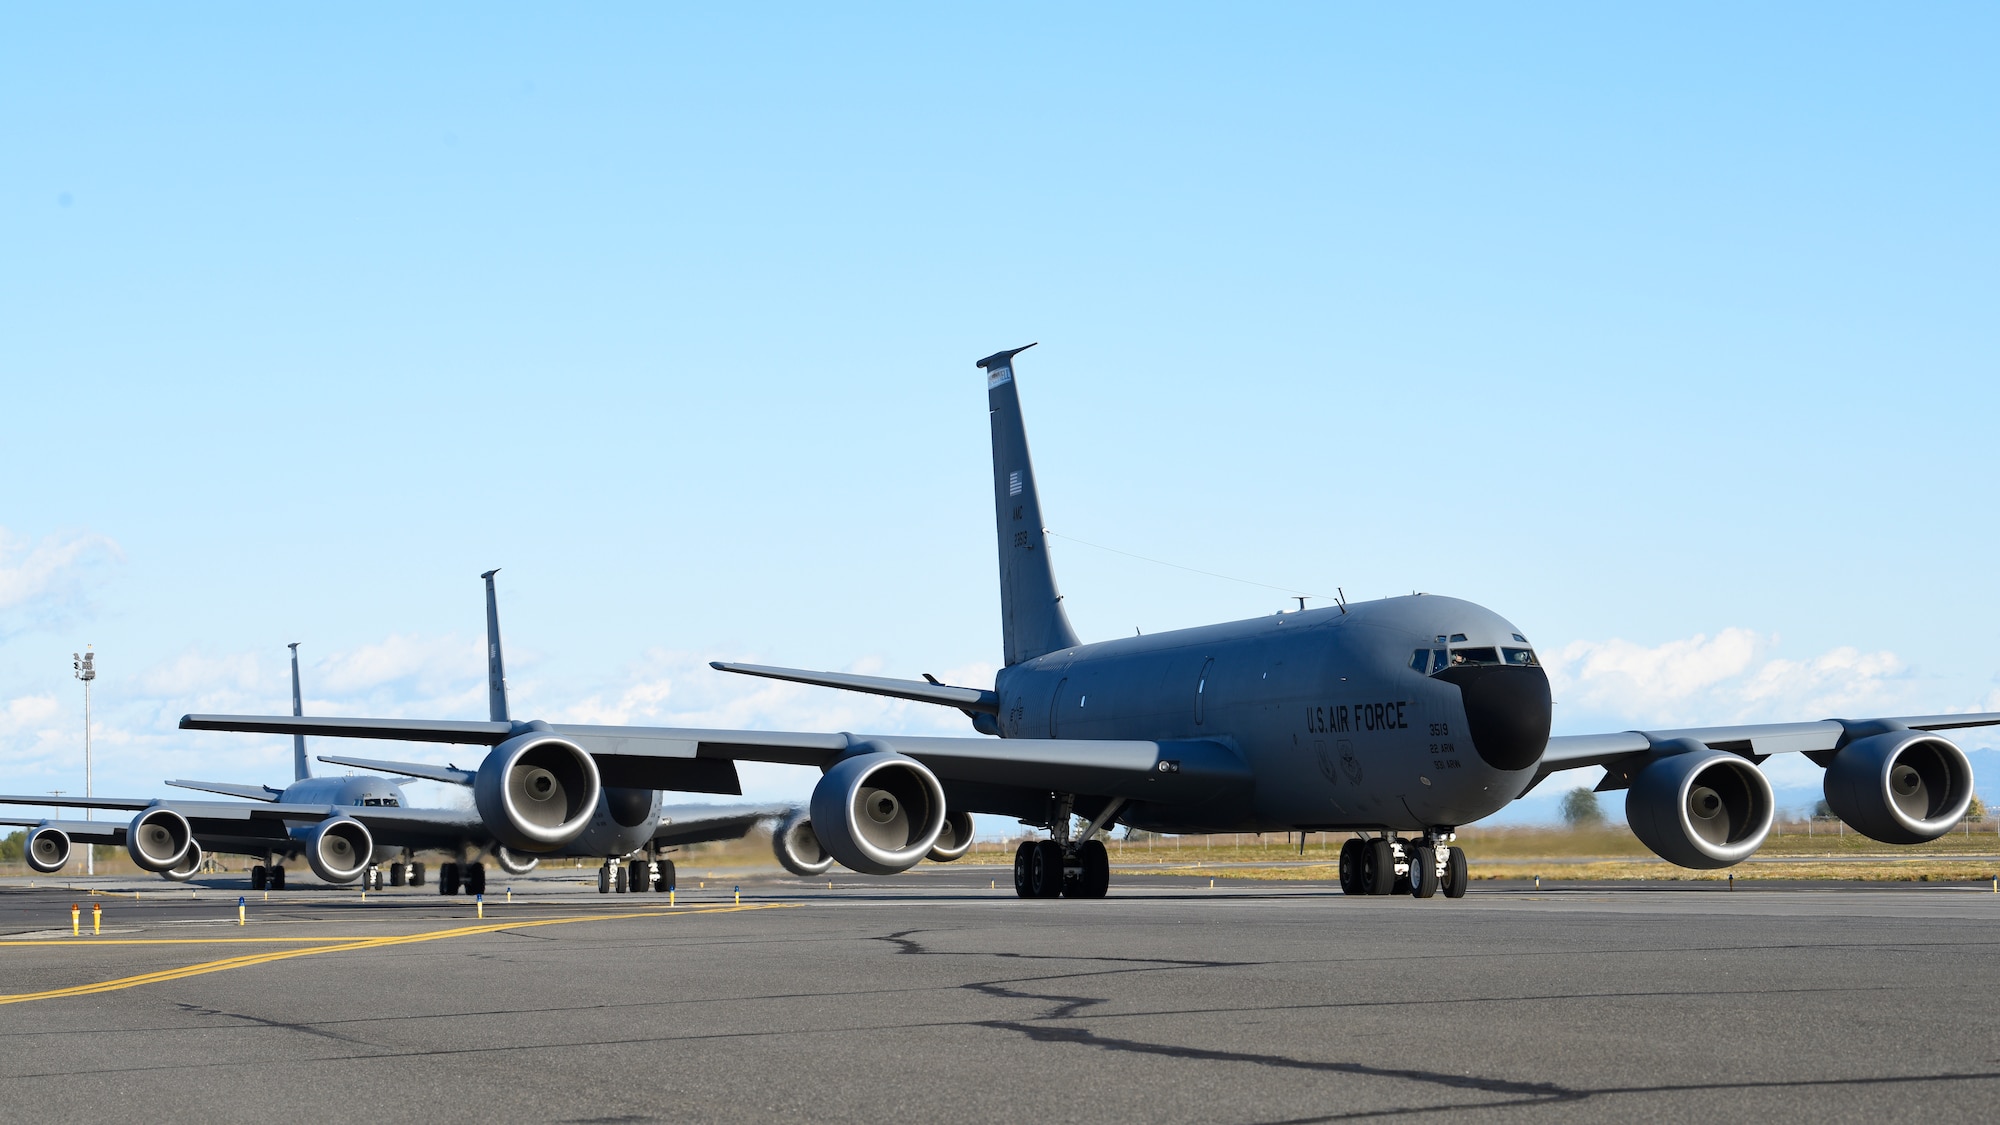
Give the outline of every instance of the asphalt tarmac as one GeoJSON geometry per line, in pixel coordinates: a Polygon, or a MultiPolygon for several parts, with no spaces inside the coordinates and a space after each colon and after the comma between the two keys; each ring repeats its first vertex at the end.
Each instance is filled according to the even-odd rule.
{"type": "Polygon", "coordinates": [[[1464,901],[1344,898],[1320,884],[1229,883],[1162,876],[1124,877],[1104,901],[1018,901],[998,868],[939,869],[883,880],[710,879],[685,869],[671,908],[665,895],[595,895],[569,869],[493,884],[485,908],[423,888],[371,893],[308,887],[246,898],[247,925],[236,925],[237,882],[100,881],[97,894],[0,879],[0,1114],[11,1120],[551,1121],[609,1123],[686,1120],[1295,1122],[1377,1118],[1501,1121],[1989,1120],[2000,1097],[2000,896],[1985,887],[1863,884],[1531,886],[1477,883],[1464,901]],[[72,902],[84,936],[69,937],[72,902]]]}

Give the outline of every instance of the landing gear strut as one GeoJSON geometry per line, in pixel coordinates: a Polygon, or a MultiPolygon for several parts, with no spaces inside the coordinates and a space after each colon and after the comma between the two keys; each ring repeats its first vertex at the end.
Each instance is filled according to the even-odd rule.
{"type": "Polygon", "coordinates": [[[1017,849],[1014,867],[1016,893],[1021,898],[1101,898],[1107,895],[1110,878],[1108,852],[1101,840],[1094,837],[1111,822],[1124,803],[1122,799],[1112,800],[1073,842],[1069,839],[1072,797],[1062,797],[1051,827],[1051,840],[1023,842],[1017,849]]]}

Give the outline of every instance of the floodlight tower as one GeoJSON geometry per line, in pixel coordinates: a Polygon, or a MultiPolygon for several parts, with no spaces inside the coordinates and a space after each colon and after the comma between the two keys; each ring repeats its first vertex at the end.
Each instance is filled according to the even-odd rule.
{"type": "MultiPolygon", "coordinates": [[[[92,796],[91,767],[91,684],[96,675],[92,646],[87,645],[84,653],[79,656],[73,652],[73,664],[74,674],[84,685],[85,722],[84,727],[84,766],[85,796],[87,800],[92,796]]],[[[94,874],[94,845],[86,845],[86,875],[94,874]]],[[[85,806],[85,820],[93,819],[91,809],[85,806]]]]}

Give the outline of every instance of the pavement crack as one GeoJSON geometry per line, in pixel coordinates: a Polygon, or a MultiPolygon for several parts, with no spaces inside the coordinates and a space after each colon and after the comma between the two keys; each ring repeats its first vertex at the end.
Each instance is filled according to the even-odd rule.
{"type": "Polygon", "coordinates": [[[371,1041],[330,1031],[314,1025],[279,1020],[182,1002],[175,1002],[175,1007],[190,1015],[220,1017],[251,1025],[291,1031],[356,1046],[373,1047],[378,1046],[371,1041]]]}

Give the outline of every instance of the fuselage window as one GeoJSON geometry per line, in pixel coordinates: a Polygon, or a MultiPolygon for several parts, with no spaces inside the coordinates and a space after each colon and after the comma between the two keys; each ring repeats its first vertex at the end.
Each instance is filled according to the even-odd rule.
{"type": "Polygon", "coordinates": [[[1430,651],[1425,649],[1418,649],[1413,655],[1410,666],[1413,670],[1419,673],[1427,673],[1430,662],[1430,651]]]}
{"type": "Polygon", "coordinates": [[[1529,649],[1517,648],[1504,648],[1505,663],[1512,665],[1532,667],[1537,666],[1539,663],[1533,651],[1529,649]]]}
{"type": "Polygon", "coordinates": [[[1451,642],[1463,642],[1467,640],[1467,635],[1460,633],[1458,634],[1453,634],[1449,637],[1451,642]]]}
{"type": "Polygon", "coordinates": [[[1500,663],[1499,655],[1496,649],[1491,647],[1471,647],[1451,650],[1450,657],[1452,666],[1465,666],[1496,665],[1500,663]]]}

